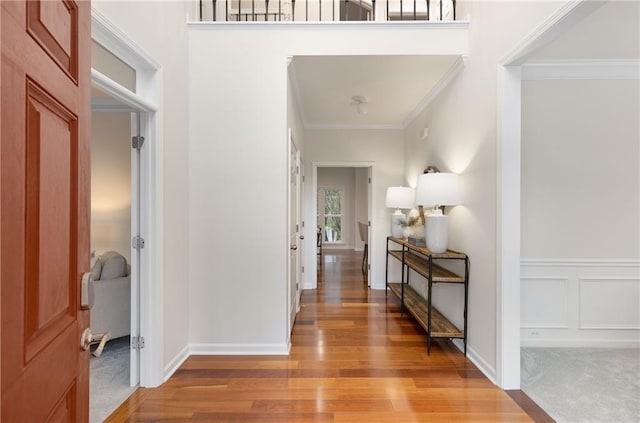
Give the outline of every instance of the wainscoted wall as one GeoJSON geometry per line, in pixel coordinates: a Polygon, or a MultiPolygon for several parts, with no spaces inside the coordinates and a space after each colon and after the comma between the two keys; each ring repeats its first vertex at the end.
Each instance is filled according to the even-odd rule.
{"type": "Polygon", "coordinates": [[[523,346],[608,347],[640,347],[640,261],[624,259],[616,260],[594,260],[558,259],[548,260],[522,259],[521,264],[521,338],[523,346]]]}

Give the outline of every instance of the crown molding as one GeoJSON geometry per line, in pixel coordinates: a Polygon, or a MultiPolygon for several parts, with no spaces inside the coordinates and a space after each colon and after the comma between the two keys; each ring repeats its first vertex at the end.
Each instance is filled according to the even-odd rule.
{"type": "Polygon", "coordinates": [[[522,80],[575,80],[585,79],[602,80],[627,80],[640,79],[640,60],[635,59],[631,60],[590,60],[530,61],[522,65],[522,80]]]}
{"type": "Polygon", "coordinates": [[[429,92],[420,102],[416,107],[403,121],[403,128],[407,128],[437,97],[463,69],[465,64],[465,58],[461,55],[449,69],[432,88],[429,92]]]}
{"type": "Polygon", "coordinates": [[[403,130],[404,126],[401,124],[309,124],[305,123],[303,127],[307,130],[403,130]]]}
{"type": "Polygon", "coordinates": [[[304,109],[300,92],[301,92],[298,82],[296,62],[291,55],[292,58],[288,65],[288,73],[293,93],[295,99],[296,107],[298,111],[300,120],[305,127],[307,120],[306,118],[306,114],[304,109]]]}
{"type": "Polygon", "coordinates": [[[539,26],[522,39],[511,51],[498,62],[501,66],[518,66],[523,64],[534,53],[558,37],[578,22],[606,3],[606,1],[600,0],[568,0],[561,7],[539,26]]]}

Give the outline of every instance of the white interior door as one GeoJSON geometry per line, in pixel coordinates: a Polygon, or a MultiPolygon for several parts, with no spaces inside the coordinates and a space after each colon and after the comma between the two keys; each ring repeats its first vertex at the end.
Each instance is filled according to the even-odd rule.
{"type": "Polygon", "coordinates": [[[301,287],[304,275],[304,268],[303,261],[305,256],[306,244],[304,235],[305,231],[305,225],[303,209],[304,203],[304,189],[305,181],[303,160],[299,151],[297,157],[297,163],[299,171],[297,172],[298,184],[297,196],[298,202],[297,210],[298,212],[299,235],[298,250],[297,249],[298,257],[297,271],[298,273],[296,287],[296,314],[300,309],[301,294],[302,292],[301,287]]]}
{"type": "Polygon", "coordinates": [[[289,328],[289,334],[292,331],[298,307],[297,303],[299,287],[299,270],[298,266],[299,260],[299,252],[298,247],[300,230],[298,213],[299,209],[299,197],[298,193],[299,187],[299,175],[298,150],[291,135],[291,131],[289,129],[289,196],[289,259],[288,282],[289,328]]]}

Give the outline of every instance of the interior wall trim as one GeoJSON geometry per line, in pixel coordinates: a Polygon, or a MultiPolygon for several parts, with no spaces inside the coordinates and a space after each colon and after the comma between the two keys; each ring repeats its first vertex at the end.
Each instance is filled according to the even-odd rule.
{"type": "Polygon", "coordinates": [[[460,56],[449,69],[432,88],[428,94],[420,101],[416,107],[404,120],[402,125],[405,129],[425,110],[463,69],[465,65],[465,61],[466,57],[460,56]]]}
{"type": "Polygon", "coordinates": [[[558,347],[640,347],[640,314],[639,310],[640,286],[640,261],[631,259],[529,259],[523,261],[521,268],[521,315],[520,324],[521,346],[558,347]]]}
{"type": "Polygon", "coordinates": [[[561,61],[529,61],[522,66],[523,71],[522,74],[523,80],[623,80],[635,80],[640,79],[640,60],[563,60],[561,61]]]}
{"type": "Polygon", "coordinates": [[[205,344],[189,344],[189,355],[289,355],[289,343],[275,344],[253,344],[217,343],[207,343],[205,344]]]}
{"type": "Polygon", "coordinates": [[[607,267],[636,267],[640,273],[640,260],[634,259],[583,259],[555,258],[551,259],[547,258],[532,258],[530,259],[521,259],[521,266],[526,267],[607,267]]]}

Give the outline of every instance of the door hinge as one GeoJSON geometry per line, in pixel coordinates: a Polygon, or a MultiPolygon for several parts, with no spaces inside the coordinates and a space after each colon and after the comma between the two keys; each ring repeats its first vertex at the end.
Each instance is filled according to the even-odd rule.
{"type": "Polygon", "coordinates": [[[368,225],[370,228],[371,224],[371,221],[368,221],[368,225]]]}
{"type": "Polygon", "coordinates": [[[145,338],[141,336],[135,336],[131,337],[131,348],[134,349],[139,350],[145,347],[145,338]]]}
{"type": "Polygon", "coordinates": [[[301,266],[301,271],[303,274],[305,270],[304,266],[301,266]]]}
{"type": "Polygon", "coordinates": [[[303,174],[302,179],[303,184],[305,181],[305,177],[303,174]]]}
{"type": "Polygon", "coordinates": [[[132,247],[135,249],[139,250],[145,247],[145,240],[140,236],[136,236],[132,238],[132,247]]]}
{"type": "Polygon", "coordinates": [[[368,182],[370,185],[371,181],[371,177],[368,177],[368,182]]]}
{"type": "Polygon", "coordinates": [[[296,291],[300,290],[299,289],[299,283],[296,283],[296,291]]]}
{"type": "Polygon", "coordinates": [[[296,232],[299,232],[299,226],[300,225],[296,224],[296,232]]]}
{"type": "Polygon", "coordinates": [[[296,174],[299,174],[299,166],[296,166],[296,174]]]}
{"type": "Polygon", "coordinates": [[[144,137],[140,136],[133,136],[132,139],[132,148],[139,150],[141,149],[144,143],[144,137]]]}

